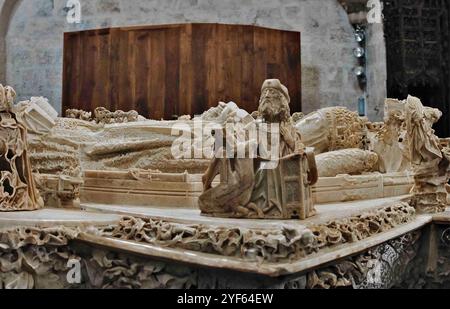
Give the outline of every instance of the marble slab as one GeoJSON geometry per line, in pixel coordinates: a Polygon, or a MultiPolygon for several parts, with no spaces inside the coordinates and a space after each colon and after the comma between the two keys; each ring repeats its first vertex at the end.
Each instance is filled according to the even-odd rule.
{"type": "Polygon", "coordinates": [[[316,205],[317,215],[311,218],[302,221],[298,220],[263,220],[241,219],[232,219],[214,218],[202,216],[199,210],[186,208],[178,208],[168,209],[164,207],[158,207],[118,205],[113,205],[86,203],[82,203],[81,207],[88,211],[108,213],[113,213],[138,217],[147,217],[179,223],[190,224],[202,224],[216,226],[267,229],[279,228],[282,226],[290,226],[296,228],[300,228],[304,226],[326,223],[326,222],[351,216],[356,216],[368,211],[379,209],[410,199],[410,195],[395,197],[362,201],[357,201],[342,203],[333,203],[316,205]]]}
{"type": "Polygon", "coordinates": [[[80,210],[52,209],[42,209],[42,210],[22,212],[10,212],[0,213],[0,228],[7,228],[20,226],[45,227],[63,226],[70,227],[78,227],[95,225],[96,226],[101,226],[115,224],[119,221],[121,216],[116,214],[100,213],[90,213],[80,210]]]}

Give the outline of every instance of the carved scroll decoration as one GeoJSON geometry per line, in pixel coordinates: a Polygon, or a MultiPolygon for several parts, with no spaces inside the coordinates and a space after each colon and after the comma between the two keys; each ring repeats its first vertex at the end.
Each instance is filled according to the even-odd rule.
{"type": "Polygon", "coordinates": [[[397,226],[411,222],[415,216],[415,209],[406,203],[401,203],[382,209],[366,213],[359,216],[332,221],[326,224],[311,226],[306,229],[296,229],[286,226],[276,230],[251,230],[240,228],[210,227],[202,225],[193,225],[179,224],[156,220],[124,217],[117,226],[111,226],[100,230],[102,235],[119,239],[146,243],[168,247],[242,258],[248,260],[255,260],[263,262],[274,262],[298,260],[322,249],[338,245],[360,241],[377,234],[388,231],[397,226]]]}

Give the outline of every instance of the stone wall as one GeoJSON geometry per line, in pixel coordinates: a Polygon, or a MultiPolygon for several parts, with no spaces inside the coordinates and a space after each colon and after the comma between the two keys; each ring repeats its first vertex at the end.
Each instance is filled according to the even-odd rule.
{"type": "MultiPolygon", "coordinates": [[[[346,12],[336,0],[167,0],[82,0],[82,23],[78,25],[67,24],[66,17],[65,0],[22,0],[11,18],[6,39],[7,56],[6,79],[20,94],[20,99],[38,95],[46,96],[59,111],[61,110],[62,80],[63,32],[103,27],[148,24],[159,24],[193,22],[210,22],[242,24],[250,24],[286,30],[302,31],[303,93],[303,110],[308,112],[321,107],[340,105],[356,110],[358,99],[362,94],[352,70],[356,63],[352,51],[356,44],[346,12]]],[[[0,0],[0,10],[2,2],[9,0],[0,0]]]]}

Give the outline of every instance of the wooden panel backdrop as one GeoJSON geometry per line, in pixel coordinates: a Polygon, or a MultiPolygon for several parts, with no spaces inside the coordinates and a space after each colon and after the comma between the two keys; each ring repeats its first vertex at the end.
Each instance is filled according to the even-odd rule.
{"type": "Polygon", "coordinates": [[[293,112],[301,111],[301,68],[300,33],[276,30],[252,26],[211,24],[184,24],[176,25],[105,29],[66,33],[64,40],[63,110],[74,108],[92,111],[97,107],[105,107],[111,110],[136,110],[141,114],[152,119],[171,119],[175,116],[200,114],[209,108],[217,105],[219,101],[233,101],[249,112],[257,110],[261,84],[268,78],[278,78],[289,88],[291,95],[291,108],[293,112]]]}

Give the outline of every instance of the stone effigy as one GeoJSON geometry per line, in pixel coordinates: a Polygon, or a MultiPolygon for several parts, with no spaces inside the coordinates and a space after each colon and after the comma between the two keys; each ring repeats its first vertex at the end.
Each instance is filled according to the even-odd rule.
{"type": "Polygon", "coordinates": [[[136,122],[141,121],[146,119],[141,116],[137,112],[133,110],[126,112],[119,110],[112,112],[103,107],[95,108],[94,114],[94,118],[91,112],[75,109],[68,109],[66,112],[66,117],[72,119],[76,119],[91,122],[95,122],[99,124],[110,124],[125,123],[136,122]]]}
{"type": "Polygon", "coordinates": [[[345,150],[327,152],[316,156],[318,171],[320,177],[334,177],[342,174],[349,175],[357,175],[364,173],[373,172],[378,162],[378,156],[376,153],[359,149],[347,149],[345,150]]]}
{"type": "Polygon", "coordinates": [[[363,149],[365,138],[367,134],[367,120],[360,117],[356,112],[352,112],[343,107],[332,107],[319,110],[303,117],[296,117],[297,121],[295,126],[302,136],[302,142],[308,147],[313,147],[316,154],[344,149],[355,148],[363,149]]]}
{"type": "Polygon", "coordinates": [[[110,111],[105,108],[101,107],[100,107],[96,109],[95,109],[94,113],[95,117],[95,121],[98,123],[106,124],[121,123],[136,122],[140,120],[138,112],[134,111],[134,110],[127,112],[122,111],[120,110],[113,112],[110,111]]]}
{"type": "Polygon", "coordinates": [[[440,118],[443,114],[438,110],[424,107],[418,98],[410,96],[404,101],[405,107],[405,120],[407,131],[407,142],[409,154],[415,177],[415,185],[413,191],[414,197],[412,203],[419,212],[430,213],[441,212],[445,211],[447,204],[447,195],[446,186],[450,178],[450,148],[446,145],[441,145],[440,141],[432,127],[440,118]]]}
{"type": "Polygon", "coordinates": [[[92,121],[92,113],[77,109],[69,109],[67,110],[66,111],[66,116],[67,118],[83,120],[84,121],[92,121]]]}
{"type": "Polygon", "coordinates": [[[28,133],[32,133],[41,134],[45,134],[49,133],[54,126],[57,118],[58,114],[54,109],[49,103],[47,99],[42,97],[33,97],[29,100],[20,102],[12,108],[14,112],[19,123],[26,127],[28,133]]]}
{"type": "Polygon", "coordinates": [[[28,155],[27,135],[25,127],[16,119],[16,115],[12,112],[15,95],[14,90],[10,87],[4,87],[0,84],[0,211],[12,211],[35,210],[43,207],[43,202],[36,188],[28,155]]]}
{"type": "MultiPolygon", "coordinates": [[[[230,157],[214,158],[204,176],[204,191],[199,200],[199,207],[204,215],[228,217],[289,219],[295,217],[304,219],[314,214],[312,199],[311,187],[317,180],[317,174],[314,155],[305,148],[301,141],[300,135],[295,128],[291,120],[289,105],[290,100],[288,90],[279,80],[268,80],[263,83],[258,116],[269,125],[275,124],[278,131],[272,133],[274,126],[265,128],[280,141],[278,145],[270,144],[273,140],[269,138],[266,144],[260,144],[257,150],[259,159],[255,160],[248,153],[246,157],[238,157],[236,152],[230,157]],[[273,162],[272,151],[275,146],[277,164],[272,168],[266,168],[265,164],[273,162]],[[220,182],[216,187],[212,186],[213,181],[220,174],[220,182]]],[[[228,131],[223,135],[229,137],[226,141],[236,146],[238,138],[228,131]]],[[[249,138],[244,146],[246,151],[251,150],[256,141],[249,138]]],[[[222,106],[222,111],[219,115],[228,107],[222,106]]],[[[246,127],[255,124],[251,122],[246,127]]],[[[239,147],[231,147],[235,150],[239,147]]]]}

